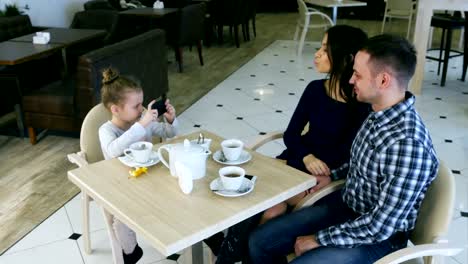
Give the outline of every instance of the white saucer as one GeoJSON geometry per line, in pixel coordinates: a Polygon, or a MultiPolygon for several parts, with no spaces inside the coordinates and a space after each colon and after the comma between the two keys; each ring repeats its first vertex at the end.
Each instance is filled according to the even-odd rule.
{"type": "Polygon", "coordinates": [[[152,151],[152,152],[150,155],[150,159],[148,162],[144,163],[142,163],[136,162],[126,155],[118,157],[118,158],[121,162],[127,166],[132,167],[147,167],[152,166],[158,163],[159,161],[158,153],[156,151],[152,151]]]}
{"type": "Polygon", "coordinates": [[[223,155],[222,152],[222,150],[217,150],[212,156],[215,161],[222,164],[229,165],[239,165],[247,162],[251,160],[252,156],[250,153],[244,150],[242,152],[239,158],[240,159],[238,159],[234,161],[222,161],[220,160],[223,155]]]}
{"type": "Polygon", "coordinates": [[[210,190],[221,190],[219,191],[213,191],[215,194],[226,197],[236,197],[245,195],[251,192],[254,188],[255,184],[250,180],[246,178],[244,178],[244,180],[239,190],[247,190],[244,192],[240,193],[236,191],[222,190],[224,188],[221,182],[220,178],[215,178],[210,184],[210,190]]]}

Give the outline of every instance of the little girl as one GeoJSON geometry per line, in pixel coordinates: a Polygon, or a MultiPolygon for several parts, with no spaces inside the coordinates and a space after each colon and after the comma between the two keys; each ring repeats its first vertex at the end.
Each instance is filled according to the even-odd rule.
{"type": "MultiPolygon", "coordinates": [[[[166,111],[163,115],[164,122],[158,122],[158,111],[151,108],[155,101],[155,99],[148,104],[147,110],[143,116],[143,91],[139,84],[129,78],[124,76],[120,76],[118,72],[111,68],[103,70],[103,76],[101,92],[101,97],[103,105],[112,113],[112,119],[102,125],[99,129],[99,137],[102,151],[105,159],[111,159],[122,155],[124,151],[131,144],[138,141],[147,141],[151,142],[153,136],[158,136],[164,138],[174,137],[177,133],[178,124],[174,107],[166,99],[165,103],[166,111]]],[[[113,226],[117,239],[122,247],[124,264],[134,264],[142,257],[143,253],[142,249],[138,246],[135,232],[119,221],[118,219],[114,218],[113,226]]]]}

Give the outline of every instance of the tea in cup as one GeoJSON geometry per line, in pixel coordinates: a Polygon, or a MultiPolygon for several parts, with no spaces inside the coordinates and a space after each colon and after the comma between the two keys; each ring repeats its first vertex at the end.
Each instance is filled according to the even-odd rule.
{"type": "Polygon", "coordinates": [[[153,145],[153,144],[149,142],[141,141],[142,142],[138,142],[131,144],[128,148],[124,150],[124,154],[130,158],[134,161],[140,163],[145,163],[149,161],[151,156],[153,145]]]}
{"type": "Polygon", "coordinates": [[[221,142],[221,145],[224,156],[228,161],[234,161],[238,160],[242,152],[244,144],[241,140],[235,139],[228,139],[221,142]]]}
{"type": "Polygon", "coordinates": [[[220,169],[219,172],[220,178],[223,185],[224,189],[229,190],[239,190],[244,180],[245,172],[243,168],[235,166],[228,166],[220,169]]]}

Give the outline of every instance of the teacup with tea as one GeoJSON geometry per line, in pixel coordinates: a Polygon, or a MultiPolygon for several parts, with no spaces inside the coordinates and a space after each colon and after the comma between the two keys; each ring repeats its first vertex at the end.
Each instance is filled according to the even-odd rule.
{"type": "Polygon", "coordinates": [[[234,161],[238,160],[242,152],[244,144],[241,140],[235,139],[228,139],[221,142],[221,145],[224,156],[225,157],[227,161],[234,161]]]}
{"type": "Polygon", "coordinates": [[[136,142],[132,144],[128,148],[124,150],[124,154],[130,158],[134,161],[140,163],[147,163],[150,159],[152,151],[153,145],[152,143],[143,141],[139,141],[141,142],[136,142]]]}
{"type": "Polygon", "coordinates": [[[228,167],[224,167],[219,170],[219,174],[223,187],[227,190],[231,190],[235,191],[240,189],[244,180],[245,175],[245,171],[243,168],[235,166],[226,166],[228,167]]]}

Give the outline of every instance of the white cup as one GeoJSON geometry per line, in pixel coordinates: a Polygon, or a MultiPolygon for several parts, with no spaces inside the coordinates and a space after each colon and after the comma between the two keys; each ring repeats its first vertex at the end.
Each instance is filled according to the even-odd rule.
{"type": "Polygon", "coordinates": [[[239,190],[243,182],[245,174],[245,170],[243,168],[235,166],[228,166],[220,169],[219,172],[220,178],[223,185],[224,189],[229,190],[239,190]]]}
{"type": "Polygon", "coordinates": [[[234,161],[238,160],[242,152],[244,144],[241,140],[235,139],[228,139],[221,142],[221,144],[222,150],[225,157],[228,161],[234,161]]]}
{"type": "Polygon", "coordinates": [[[131,144],[128,148],[124,150],[124,154],[129,157],[136,162],[141,163],[145,163],[149,161],[152,152],[153,144],[149,142],[142,141],[131,144]]]}

